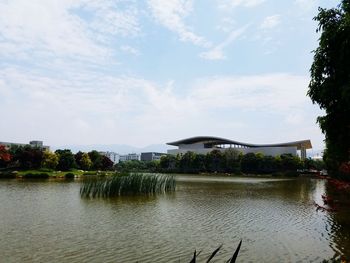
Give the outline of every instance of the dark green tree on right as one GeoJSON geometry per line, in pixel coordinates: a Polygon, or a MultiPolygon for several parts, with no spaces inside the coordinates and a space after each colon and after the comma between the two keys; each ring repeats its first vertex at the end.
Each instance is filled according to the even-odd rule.
{"type": "Polygon", "coordinates": [[[319,46],[314,53],[314,60],[310,70],[311,76],[308,93],[313,102],[319,104],[320,108],[325,110],[325,116],[318,117],[318,122],[322,131],[325,135],[326,149],[324,155],[325,162],[330,173],[334,175],[344,174],[350,174],[349,168],[350,152],[350,0],[343,0],[341,4],[336,8],[328,9],[319,8],[319,14],[313,19],[319,23],[317,31],[321,33],[319,41],[319,46]]]}

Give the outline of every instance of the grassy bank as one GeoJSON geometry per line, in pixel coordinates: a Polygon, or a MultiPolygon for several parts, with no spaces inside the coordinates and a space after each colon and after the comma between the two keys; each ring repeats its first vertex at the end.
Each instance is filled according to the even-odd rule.
{"type": "Polygon", "coordinates": [[[27,179],[33,179],[38,178],[42,179],[55,178],[78,178],[86,176],[104,176],[113,174],[115,172],[87,171],[73,169],[68,171],[57,171],[46,169],[39,169],[37,170],[26,170],[14,171],[8,170],[0,171],[0,179],[22,178],[27,179]]]}

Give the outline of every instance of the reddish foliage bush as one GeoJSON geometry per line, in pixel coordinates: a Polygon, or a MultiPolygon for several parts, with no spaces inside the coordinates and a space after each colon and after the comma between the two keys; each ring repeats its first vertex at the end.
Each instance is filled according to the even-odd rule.
{"type": "Polygon", "coordinates": [[[9,162],[11,159],[11,157],[10,152],[9,154],[5,146],[4,145],[0,145],[0,160],[4,161],[5,162],[9,162]]]}
{"type": "Polygon", "coordinates": [[[349,175],[350,177],[350,162],[344,162],[340,165],[339,170],[339,171],[345,175],[349,175]]]}

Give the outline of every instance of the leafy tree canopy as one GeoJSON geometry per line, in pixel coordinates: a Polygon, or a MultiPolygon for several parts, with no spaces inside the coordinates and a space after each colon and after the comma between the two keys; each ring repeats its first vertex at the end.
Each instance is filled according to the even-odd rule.
{"type": "MultiPolygon", "coordinates": [[[[82,153],[81,157],[79,161],[80,168],[84,170],[89,170],[91,168],[92,164],[92,162],[88,154],[86,153],[82,153]]],[[[77,158],[77,155],[76,156],[77,158]]]]}
{"type": "Polygon", "coordinates": [[[65,171],[76,167],[76,164],[74,156],[70,150],[66,149],[64,150],[56,150],[55,153],[58,154],[59,158],[59,163],[58,161],[57,169],[65,171]]]}
{"type": "Polygon", "coordinates": [[[59,162],[59,158],[57,154],[48,150],[43,152],[42,167],[44,168],[55,169],[57,166],[59,162]]]}
{"type": "Polygon", "coordinates": [[[324,156],[326,162],[329,169],[334,171],[338,170],[342,163],[349,162],[350,158],[350,1],[344,0],[337,8],[327,9],[319,8],[319,13],[314,19],[319,23],[317,31],[321,33],[319,41],[319,46],[314,53],[314,61],[311,68],[311,80],[309,86],[308,94],[314,103],[316,103],[327,112],[325,116],[318,117],[318,122],[322,131],[325,135],[326,149],[324,156]]]}

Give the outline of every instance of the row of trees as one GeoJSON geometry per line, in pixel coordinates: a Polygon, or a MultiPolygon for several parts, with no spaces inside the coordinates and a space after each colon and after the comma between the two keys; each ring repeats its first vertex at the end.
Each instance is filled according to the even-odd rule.
{"type": "Polygon", "coordinates": [[[134,161],[122,162],[116,165],[116,169],[120,171],[139,171],[160,172],[183,173],[211,173],[215,172],[224,173],[249,173],[262,174],[282,172],[295,172],[299,169],[313,169],[322,170],[324,166],[322,161],[317,161],[310,159],[302,161],[299,157],[286,154],[274,157],[270,156],[265,156],[260,153],[255,154],[251,153],[244,155],[233,149],[228,149],[224,152],[222,152],[215,150],[205,155],[188,152],[182,155],[168,155],[162,156],[160,161],[145,162],[139,161],[134,161]]]}
{"type": "Polygon", "coordinates": [[[44,151],[41,149],[28,146],[22,147],[12,147],[7,150],[4,146],[0,145],[0,168],[29,169],[38,169],[42,168],[66,171],[71,169],[94,170],[108,170],[113,168],[113,162],[107,157],[96,151],[92,151],[87,153],[81,152],[74,154],[69,149],[57,150],[54,152],[48,151],[44,151]]]}
{"type": "Polygon", "coordinates": [[[70,150],[43,151],[39,148],[25,147],[14,147],[7,151],[4,147],[0,147],[0,167],[5,167],[19,169],[37,169],[42,168],[66,171],[75,168],[85,170],[109,170],[114,168],[119,171],[137,171],[160,172],[195,173],[207,172],[210,173],[216,172],[223,173],[249,173],[262,174],[293,171],[294,172],[300,169],[315,169],[320,170],[324,168],[323,162],[307,159],[303,161],[297,156],[286,154],[274,157],[270,156],[265,156],[260,153],[249,153],[244,155],[235,149],[228,149],[223,152],[214,150],[205,155],[192,152],[188,152],[182,155],[163,155],[160,161],[145,162],[141,161],[133,161],[121,162],[114,166],[112,161],[108,157],[101,155],[98,151],[72,153],[70,150]]]}
{"type": "Polygon", "coordinates": [[[282,154],[284,155],[274,157],[270,156],[265,156],[261,153],[249,153],[244,155],[236,150],[232,149],[228,149],[223,152],[215,150],[205,155],[188,152],[182,155],[173,156],[171,155],[163,156],[160,161],[159,167],[161,171],[188,173],[209,172],[232,173],[246,173],[263,174],[280,172],[295,171],[295,172],[299,169],[308,169],[313,168],[322,169],[322,162],[314,161],[310,159],[306,161],[302,161],[298,156],[294,156],[290,154],[282,154]]]}

